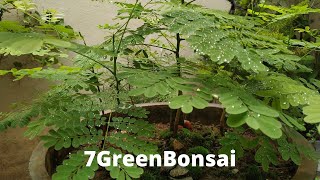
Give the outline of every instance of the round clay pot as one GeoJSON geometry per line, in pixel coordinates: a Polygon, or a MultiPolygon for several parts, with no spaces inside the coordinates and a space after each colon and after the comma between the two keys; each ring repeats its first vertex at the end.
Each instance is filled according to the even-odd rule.
{"type": "MultiPolygon", "coordinates": [[[[29,164],[29,169],[32,180],[51,180],[51,175],[55,172],[56,167],[59,162],[57,162],[58,157],[64,157],[73,149],[64,149],[56,152],[53,148],[48,149],[43,146],[43,143],[39,143],[32,153],[29,164]]],[[[214,103],[210,103],[208,107],[202,110],[196,109],[191,113],[186,118],[192,122],[199,122],[202,124],[214,124],[214,120],[219,120],[222,113],[223,107],[219,104],[214,103]]],[[[148,116],[148,121],[160,123],[158,122],[168,123],[170,118],[169,118],[173,111],[168,107],[168,103],[162,102],[159,103],[150,103],[138,104],[135,106],[147,108],[146,109],[151,112],[148,116]]],[[[317,167],[317,162],[308,159],[302,156],[302,161],[293,179],[296,180],[314,180],[316,175],[317,167]]],[[[307,146],[312,146],[303,136],[298,133],[296,135],[296,142],[302,145],[307,146]]],[[[105,112],[109,113],[110,111],[105,112]]]]}

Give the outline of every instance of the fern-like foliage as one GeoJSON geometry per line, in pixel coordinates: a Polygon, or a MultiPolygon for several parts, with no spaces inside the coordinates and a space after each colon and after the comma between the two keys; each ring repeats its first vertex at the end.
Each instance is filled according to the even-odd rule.
{"type": "Polygon", "coordinates": [[[181,108],[184,113],[188,113],[192,112],[193,108],[202,109],[208,105],[208,101],[212,100],[213,97],[210,93],[209,89],[206,88],[199,79],[191,79],[193,78],[185,79],[181,78],[176,75],[175,71],[171,71],[169,67],[168,71],[159,71],[157,72],[145,70],[140,71],[136,70],[132,71],[128,70],[121,75],[122,78],[125,78],[128,83],[136,87],[135,89],[130,91],[129,94],[131,96],[136,96],[144,94],[144,96],[149,97],[154,97],[157,95],[168,95],[176,93],[179,91],[183,92],[183,95],[174,97],[169,100],[169,107],[173,109],[177,109],[181,108]]]}
{"type": "Polygon", "coordinates": [[[275,165],[279,165],[279,155],[284,161],[292,160],[296,165],[300,165],[302,156],[306,157],[309,159],[316,160],[319,156],[312,148],[307,147],[292,140],[293,139],[300,139],[297,137],[297,132],[291,133],[287,131],[278,140],[273,140],[265,136],[257,135],[254,137],[247,137],[244,134],[244,130],[240,128],[236,128],[233,132],[227,132],[223,138],[221,138],[220,143],[222,147],[219,151],[219,153],[224,153],[228,154],[232,149],[236,150],[237,158],[241,158],[247,153],[245,152],[253,149],[257,149],[254,157],[257,162],[261,164],[264,171],[268,171],[271,164],[275,165]],[[292,135],[292,138],[287,136],[292,135]]]}
{"type": "Polygon", "coordinates": [[[93,144],[102,140],[103,138],[102,134],[102,130],[97,130],[93,128],[89,129],[85,127],[86,122],[82,123],[76,123],[74,127],[70,126],[67,128],[49,131],[48,135],[44,136],[41,137],[42,141],[44,141],[46,147],[50,147],[54,146],[56,150],[59,150],[63,148],[73,147],[78,148],[80,145],[93,144]]]}
{"type": "Polygon", "coordinates": [[[226,78],[222,76],[216,75],[214,79],[211,83],[214,87],[218,88],[216,91],[219,100],[226,109],[226,112],[231,115],[228,117],[227,124],[232,127],[238,127],[246,123],[250,127],[256,130],[260,129],[263,133],[272,138],[277,138],[281,137],[282,133],[281,129],[282,125],[277,119],[279,115],[278,111],[274,109],[267,104],[258,99],[253,95],[244,90],[246,87],[239,84],[235,84],[231,79],[226,78]]]}
{"type": "MultiPolygon", "coordinates": [[[[276,106],[281,109],[287,109],[291,106],[304,106],[303,111],[307,117],[303,120],[308,123],[319,123],[319,113],[317,110],[319,106],[320,98],[318,91],[309,88],[305,86],[305,85],[298,81],[293,80],[283,75],[279,74],[272,74],[265,76],[266,75],[257,76],[257,78],[261,83],[260,89],[255,93],[264,97],[271,97],[275,102],[276,106]]],[[[291,120],[293,119],[287,118],[291,120]]]]}
{"type": "Polygon", "coordinates": [[[237,60],[245,70],[257,72],[266,71],[270,69],[261,62],[269,63],[269,65],[274,66],[279,69],[290,67],[294,70],[302,68],[308,69],[296,63],[300,58],[296,56],[287,48],[287,44],[284,43],[284,37],[271,37],[265,33],[271,33],[260,28],[260,24],[255,21],[242,17],[231,17],[229,15],[213,11],[187,10],[182,8],[170,11],[164,14],[163,23],[167,25],[170,31],[180,33],[186,35],[186,39],[197,52],[201,54],[209,55],[213,61],[219,63],[217,64],[229,63],[234,60],[237,60]]]}
{"type": "Polygon", "coordinates": [[[15,127],[23,127],[27,125],[31,120],[32,117],[37,116],[37,111],[35,107],[33,108],[26,107],[22,109],[17,113],[13,112],[8,114],[3,114],[1,118],[2,119],[0,122],[0,131],[4,131],[6,129],[10,127],[14,128],[15,127]]]}
{"type": "Polygon", "coordinates": [[[263,75],[261,74],[255,78],[261,82],[260,90],[256,92],[258,93],[257,94],[264,97],[272,97],[276,99],[277,98],[279,99],[279,103],[282,109],[286,109],[290,107],[290,105],[293,106],[304,105],[312,103],[313,100],[318,101],[319,99],[319,93],[316,91],[304,86],[301,82],[297,81],[294,80],[288,77],[281,74],[276,74],[273,73],[268,75],[263,75]]]}
{"type": "MultiPolygon", "coordinates": [[[[120,158],[120,162],[118,167],[111,166],[107,167],[106,166],[106,170],[110,172],[110,174],[111,178],[119,180],[129,180],[133,179],[138,178],[142,175],[144,171],[143,168],[138,167],[135,165],[131,167],[126,166],[121,163],[122,162],[120,158]]],[[[112,148],[108,148],[108,151],[110,151],[110,158],[112,162],[112,155],[115,154],[122,154],[120,150],[112,148]]]]}
{"type": "Polygon", "coordinates": [[[295,164],[300,165],[301,161],[301,157],[298,150],[297,149],[296,145],[294,144],[289,143],[286,139],[286,136],[282,136],[281,138],[277,140],[278,146],[279,144],[278,150],[280,153],[282,157],[285,161],[288,161],[290,158],[295,164]]]}
{"type": "MultiPolygon", "coordinates": [[[[79,180],[90,179],[94,178],[95,174],[95,172],[99,167],[96,158],[93,161],[92,165],[89,167],[85,166],[88,160],[88,156],[84,154],[83,150],[75,152],[69,155],[69,159],[65,160],[62,165],[61,165],[57,167],[57,171],[52,177],[53,180],[70,179],[79,180]]],[[[96,148],[88,148],[85,150],[99,150],[96,148]]]]}
{"type": "Polygon", "coordinates": [[[151,112],[148,111],[144,108],[134,106],[132,105],[124,104],[120,106],[117,106],[115,110],[115,111],[122,114],[125,114],[130,117],[144,119],[148,117],[147,115],[151,112]]]}
{"type": "Polygon", "coordinates": [[[235,150],[236,152],[236,158],[237,158],[241,159],[245,154],[245,150],[249,150],[255,148],[258,144],[258,142],[259,138],[249,139],[241,135],[238,135],[244,130],[239,130],[239,132],[237,131],[233,132],[229,132],[225,133],[224,137],[221,138],[219,142],[221,145],[222,146],[220,150],[219,148],[219,153],[221,154],[226,153],[224,154],[229,154],[231,150],[235,150]]]}
{"type": "MultiPolygon", "coordinates": [[[[156,154],[159,147],[146,139],[153,137],[155,128],[145,120],[129,117],[115,117],[111,118],[111,114],[106,116],[102,116],[98,113],[92,110],[86,112],[82,109],[77,111],[73,109],[67,113],[60,114],[60,115],[52,113],[48,116],[43,117],[29,123],[29,131],[25,132],[32,135],[36,132],[40,133],[33,127],[45,127],[54,125],[55,129],[51,129],[47,135],[41,136],[42,141],[44,141],[46,147],[53,147],[57,150],[64,148],[68,148],[72,147],[77,149],[92,150],[100,151],[97,147],[101,141],[104,142],[106,148],[104,150],[110,151],[110,158],[114,154],[122,154],[124,151],[136,155],[143,153],[146,154],[156,154]],[[101,128],[101,127],[106,125],[112,129],[105,137],[101,128]]],[[[94,177],[94,173],[98,168],[96,158],[93,162],[93,164],[90,168],[85,166],[88,160],[88,156],[85,156],[83,150],[80,150],[75,153],[71,153],[68,159],[64,160],[63,164],[57,167],[57,171],[52,178],[55,179],[60,179],[66,177],[74,179],[81,179],[84,175],[86,179],[90,179],[94,177]]],[[[138,178],[143,173],[143,169],[136,166],[130,167],[126,167],[121,163],[116,167],[111,166],[106,168],[111,173],[111,177],[118,178],[126,177],[127,179],[138,178]]],[[[130,106],[117,107],[113,113],[120,113],[125,115],[125,112],[129,110],[131,116],[143,118],[147,117],[148,112],[142,108],[130,106]]],[[[44,110],[54,111],[54,109],[47,109],[48,105],[44,110]]]]}
{"type": "Polygon", "coordinates": [[[268,10],[269,10],[273,13],[264,12],[256,13],[251,10],[248,10],[248,13],[256,15],[260,17],[269,23],[275,23],[283,25],[287,25],[285,24],[291,22],[297,18],[302,15],[313,13],[319,13],[320,9],[316,9],[309,7],[308,1],[305,1],[297,5],[293,5],[289,8],[277,6],[266,4],[259,4],[259,7],[268,10]],[[285,23],[280,23],[284,21],[288,21],[285,23]]]}
{"type": "Polygon", "coordinates": [[[260,147],[257,151],[255,155],[255,159],[257,162],[262,164],[262,167],[264,171],[268,171],[270,163],[271,164],[276,165],[279,163],[275,148],[274,147],[268,138],[262,138],[261,142],[261,146],[260,147]]]}

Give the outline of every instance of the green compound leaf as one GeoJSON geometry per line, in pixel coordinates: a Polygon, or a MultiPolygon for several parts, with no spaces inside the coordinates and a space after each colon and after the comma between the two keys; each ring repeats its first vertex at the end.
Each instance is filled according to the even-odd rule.
{"type": "Polygon", "coordinates": [[[84,126],[79,126],[81,127],[68,128],[66,129],[50,130],[48,134],[49,135],[41,136],[41,140],[45,142],[44,146],[49,147],[50,147],[54,146],[56,150],[59,150],[63,148],[68,148],[72,146],[76,148],[77,148],[81,145],[86,144],[93,144],[97,142],[98,141],[103,139],[102,132],[101,130],[97,131],[97,130],[93,128],[89,130],[88,128],[84,126]]]}
{"type": "Polygon", "coordinates": [[[212,101],[212,95],[210,89],[207,88],[200,78],[185,78],[177,77],[175,67],[173,70],[169,67],[163,70],[155,72],[151,70],[139,70],[131,71],[130,69],[124,72],[120,73],[121,79],[125,79],[129,84],[136,88],[129,91],[129,96],[134,96],[143,95],[150,98],[160,95],[167,95],[171,96],[179,91],[183,94],[169,99],[169,107],[173,109],[177,109],[181,108],[184,113],[188,113],[192,112],[193,108],[202,109],[208,106],[208,101],[212,101]]]}
{"type": "Polygon", "coordinates": [[[253,96],[240,89],[236,88],[231,88],[229,89],[225,88],[221,88],[219,94],[218,92],[219,99],[222,104],[226,109],[226,111],[229,115],[227,120],[227,124],[231,127],[238,127],[246,123],[250,127],[256,130],[261,130],[265,134],[271,138],[280,138],[282,134],[281,128],[282,126],[280,122],[275,118],[279,116],[279,113],[253,96]]]}
{"type": "Polygon", "coordinates": [[[318,161],[320,159],[320,155],[319,152],[317,152],[312,144],[303,136],[298,132],[295,130],[291,128],[284,128],[285,131],[288,138],[289,137],[291,139],[291,143],[293,143],[301,156],[303,156],[309,159],[314,161],[318,161]]]}
{"type": "Polygon", "coordinates": [[[258,130],[258,129],[262,131],[263,133],[271,138],[272,138],[276,139],[281,137],[282,136],[282,132],[281,128],[282,126],[280,122],[274,118],[258,114],[250,113],[252,114],[244,113],[242,114],[234,115],[230,115],[227,120],[227,125],[231,127],[238,127],[244,124],[244,123],[248,123],[246,124],[253,129],[258,130]]]}
{"type": "MultiPolygon", "coordinates": [[[[53,180],[72,179],[80,180],[87,179],[85,180],[91,179],[95,176],[95,172],[98,168],[100,166],[98,166],[96,158],[93,161],[91,166],[89,167],[86,166],[89,157],[86,155],[84,155],[84,151],[79,151],[76,153],[70,154],[68,159],[64,160],[62,165],[58,166],[57,168],[57,172],[53,174],[52,178],[53,180]]],[[[95,149],[96,151],[99,149],[95,149]]]]}
{"type": "Polygon", "coordinates": [[[129,105],[123,104],[125,105],[119,106],[114,110],[117,112],[123,114],[125,114],[131,117],[140,118],[147,118],[149,113],[150,113],[150,112],[146,110],[146,109],[142,107],[138,107],[130,105],[129,105]]]}
{"type": "Polygon", "coordinates": [[[286,136],[282,136],[281,138],[277,139],[278,146],[279,144],[278,150],[280,153],[282,157],[285,161],[288,161],[290,158],[296,165],[300,165],[301,163],[301,158],[300,154],[297,149],[295,144],[293,144],[289,143],[286,139],[286,136]]]}
{"type": "Polygon", "coordinates": [[[249,138],[243,136],[237,132],[228,132],[220,139],[219,143],[220,143],[222,147],[219,151],[220,154],[225,154],[229,155],[231,150],[235,150],[236,152],[236,158],[238,158],[238,159],[244,156],[245,149],[251,149],[257,146],[258,144],[258,138],[253,139],[249,139],[249,138]]]}
{"type": "Polygon", "coordinates": [[[294,80],[282,74],[272,73],[268,74],[260,74],[254,78],[261,82],[259,89],[256,94],[263,97],[268,97],[277,98],[280,100],[280,104],[282,109],[288,109],[291,105],[293,106],[317,104],[318,103],[312,103],[320,100],[319,94],[317,91],[310,89],[306,87],[299,81],[294,80]]]}
{"type": "Polygon", "coordinates": [[[138,119],[126,117],[125,118],[119,117],[113,117],[112,120],[113,121],[109,123],[110,127],[113,127],[117,129],[125,131],[129,133],[133,133],[139,135],[137,136],[146,137],[152,137],[154,134],[155,129],[154,125],[151,124],[146,121],[138,119]]]}
{"type": "Polygon", "coordinates": [[[257,150],[255,155],[255,159],[257,162],[262,164],[262,167],[264,171],[268,171],[269,169],[270,164],[277,165],[278,163],[278,158],[276,152],[276,151],[272,145],[272,144],[268,138],[262,138],[262,140],[261,147],[257,150]]]}
{"type": "Polygon", "coordinates": [[[136,155],[141,154],[147,154],[145,155],[157,153],[158,149],[158,147],[154,144],[136,136],[131,134],[121,133],[112,133],[107,140],[107,142],[112,144],[120,148],[136,155]]]}

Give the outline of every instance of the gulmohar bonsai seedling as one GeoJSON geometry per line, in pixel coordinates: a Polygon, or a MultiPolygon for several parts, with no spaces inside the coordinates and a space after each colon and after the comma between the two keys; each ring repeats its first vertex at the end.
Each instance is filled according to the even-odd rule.
{"type": "MultiPolygon", "coordinates": [[[[1,130],[17,126],[29,126],[26,135],[31,138],[40,136],[46,147],[54,147],[56,151],[73,146],[74,150],[56,169],[53,179],[89,179],[94,177],[99,167],[95,159],[90,167],[85,167],[89,157],[84,155],[84,151],[93,150],[98,152],[107,150],[114,154],[149,154],[162,153],[152,140],[157,132],[153,124],[147,121],[148,111],[134,105],[143,102],[167,101],[174,114],[171,118],[170,128],[173,139],[179,135],[178,127],[187,115],[195,109],[204,109],[214,100],[219,102],[225,108],[219,121],[220,129],[225,131],[219,139],[219,152],[229,154],[233,148],[236,152],[236,157],[240,159],[250,152],[254,152],[254,159],[266,172],[271,167],[279,164],[279,159],[300,165],[302,155],[312,159],[317,159],[314,149],[299,144],[296,138],[310,126],[319,128],[320,116],[320,100],[318,75],[312,74],[317,70],[305,61],[312,51],[319,50],[319,43],[295,39],[282,29],[284,23],[290,22],[304,14],[319,13],[318,9],[311,8],[305,3],[287,8],[264,4],[252,5],[246,12],[246,16],[234,15],[196,5],[193,1],[150,1],[144,4],[138,0],[133,3],[114,2],[119,6],[117,18],[124,24],[108,24],[100,26],[110,32],[101,45],[89,46],[73,42],[72,38],[82,38],[81,33],[75,33],[70,27],[57,23],[54,14],[36,14],[34,4],[28,0],[18,1],[4,1],[4,8],[10,5],[22,13],[26,18],[35,20],[35,27],[10,21],[0,21],[0,54],[14,56],[31,55],[41,60],[54,59],[54,61],[45,61],[47,66],[30,69],[0,70],[0,75],[12,74],[18,79],[25,77],[49,79],[56,82],[55,86],[29,106],[23,107],[18,111],[3,115],[0,125],[1,130]],[[54,66],[50,63],[58,63],[61,57],[73,62],[72,66],[54,66]],[[137,19],[143,22],[139,28],[130,28],[130,22],[137,19]],[[189,48],[195,52],[185,57],[180,50],[189,48]],[[41,133],[47,128],[51,129],[45,136],[41,133]]],[[[113,179],[126,179],[139,178],[145,170],[139,166],[127,167],[120,163],[117,167],[105,168],[113,179]]],[[[209,147],[208,139],[200,137],[209,147]]],[[[293,27],[302,32],[302,27],[293,27]]],[[[305,28],[306,33],[312,32],[305,28]]]]}

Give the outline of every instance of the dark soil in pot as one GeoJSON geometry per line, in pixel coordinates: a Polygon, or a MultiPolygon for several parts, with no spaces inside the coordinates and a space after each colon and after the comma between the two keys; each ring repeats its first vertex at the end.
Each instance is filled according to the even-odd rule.
{"type": "MultiPolygon", "coordinates": [[[[218,141],[221,136],[219,121],[222,111],[219,105],[215,104],[203,110],[196,110],[185,118],[191,122],[192,128],[180,128],[177,136],[173,138],[169,130],[169,120],[172,112],[164,102],[159,104],[145,104],[141,105],[151,112],[149,115],[149,120],[155,124],[157,131],[156,136],[152,141],[157,144],[162,153],[165,150],[175,150],[179,154],[187,154],[193,152],[193,154],[204,152],[215,154],[218,154],[218,151],[221,147],[218,141]]],[[[151,180],[182,179],[193,179],[208,180],[215,179],[219,180],[230,179],[246,179],[250,180],[275,179],[283,180],[290,179],[295,175],[297,168],[293,163],[283,161],[277,166],[271,166],[268,172],[262,171],[261,165],[255,162],[254,157],[255,152],[251,151],[245,153],[244,157],[236,161],[236,167],[233,168],[229,167],[222,168],[218,167],[209,168],[193,167],[187,167],[182,169],[188,172],[178,177],[172,177],[174,168],[169,169],[164,167],[154,168],[145,168],[145,172],[140,179],[151,180]]],[[[74,150],[69,148],[58,151],[51,149],[48,152],[46,158],[46,167],[49,175],[54,174],[56,167],[74,150]]],[[[105,179],[110,179],[108,172],[101,167],[96,173],[95,180],[105,179]]],[[[246,134],[249,139],[252,135],[249,130],[246,134]]]]}

